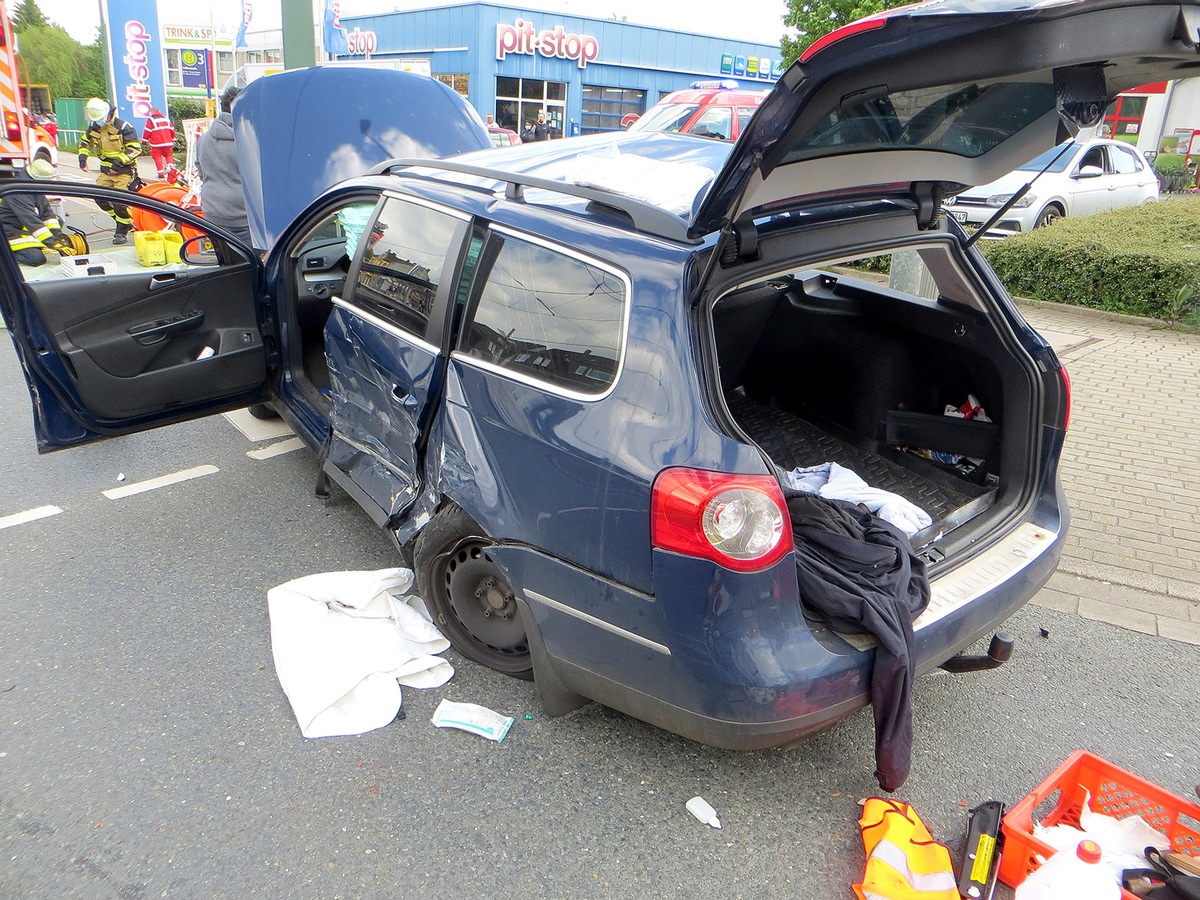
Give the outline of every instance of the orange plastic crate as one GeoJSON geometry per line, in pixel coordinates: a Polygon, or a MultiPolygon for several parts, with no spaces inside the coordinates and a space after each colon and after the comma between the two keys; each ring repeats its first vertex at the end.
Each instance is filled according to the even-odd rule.
{"type": "MultiPolygon", "coordinates": [[[[1058,769],[1007,812],[1002,821],[1004,844],[999,870],[999,880],[1015,888],[1055,850],[1032,835],[1034,813],[1058,793],[1056,805],[1039,820],[1043,826],[1063,824],[1079,827],[1085,792],[1090,792],[1090,809],[1119,819],[1136,814],[1170,839],[1172,850],[1192,856],[1200,856],[1200,805],[1183,799],[1086,751],[1080,750],[1070,756],[1058,769]]],[[[1133,894],[1123,890],[1123,900],[1138,900],[1133,894]]]]}

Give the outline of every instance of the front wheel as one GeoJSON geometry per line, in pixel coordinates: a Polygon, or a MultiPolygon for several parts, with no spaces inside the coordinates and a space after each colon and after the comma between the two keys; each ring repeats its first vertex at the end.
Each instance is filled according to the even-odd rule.
{"type": "Polygon", "coordinates": [[[1040,228],[1051,224],[1064,216],[1064,211],[1054,203],[1046,207],[1039,215],[1034,225],[1034,228],[1040,228]]]}
{"type": "Polygon", "coordinates": [[[458,651],[469,658],[504,674],[525,679],[532,679],[532,666],[527,637],[520,617],[514,592],[489,554],[492,543],[477,524],[462,510],[456,507],[448,507],[437,514],[416,539],[414,562],[420,594],[426,602],[438,627],[458,651]]]}

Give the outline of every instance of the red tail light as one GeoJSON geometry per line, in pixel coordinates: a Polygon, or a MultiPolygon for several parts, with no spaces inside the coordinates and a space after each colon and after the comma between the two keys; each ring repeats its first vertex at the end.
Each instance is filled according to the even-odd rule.
{"type": "Polygon", "coordinates": [[[683,468],[663,470],[655,480],[652,495],[652,543],[655,548],[713,561],[734,571],[752,572],[770,568],[793,548],[786,505],[778,482],[771,476],[738,475],[683,468]]]}
{"type": "Polygon", "coordinates": [[[15,111],[6,111],[4,115],[5,129],[8,140],[20,140],[21,136],[21,130],[19,117],[15,111]]]}

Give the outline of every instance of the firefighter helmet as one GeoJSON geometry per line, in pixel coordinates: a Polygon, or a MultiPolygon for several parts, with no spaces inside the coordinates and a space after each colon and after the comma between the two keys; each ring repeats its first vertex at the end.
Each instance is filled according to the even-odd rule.
{"type": "Polygon", "coordinates": [[[102,122],[107,120],[111,109],[108,103],[102,99],[93,97],[89,99],[85,107],[85,114],[87,119],[91,122],[102,122]]]}

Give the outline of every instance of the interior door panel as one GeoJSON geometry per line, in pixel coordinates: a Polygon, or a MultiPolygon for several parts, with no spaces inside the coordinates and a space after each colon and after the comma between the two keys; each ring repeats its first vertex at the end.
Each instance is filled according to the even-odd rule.
{"type": "MultiPolygon", "coordinates": [[[[152,258],[141,254],[150,239],[114,244],[111,232],[88,231],[89,256],[98,260],[99,275],[68,274],[56,254],[48,253],[42,264],[19,257],[9,270],[21,278],[3,300],[15,312],[13,333],[35,391],[35,416],[57,418],[59,408],[84,427],[84,435],[57,437],[38,423],[43,450],[211,413],[263,399],[267,376],[267,351],[261,331],[261,262],[253,252],[225,239],[220,230],[173,207],[124,194],[137,228],[138,210],[154,216],[152,227],[183,234],[182,256],[152,258]]],[[[80,221],[91,226],[105,217],[96,215],[97,189],[58,183],[54,188],[65,195],[63,222],[80,221]]],[[[3,222],[6,237],[20,236],[11,218],[3,222]]],[[[4,189],[0,204],[11,194],[4,189]]]]}
{"type": "Polygon", "coordinates": [[[263,345],[253,313],[254,270],[249,264],[202,273],[182,272],[164,283],[160,274],[112,276],[82,292],[71,280],[37,283],[29,287],[84,404],[99,417],[109,419],[133,417],[219,395],[246,392],[262,382],[265,363],[263,345]]]}

